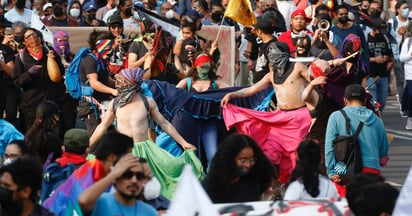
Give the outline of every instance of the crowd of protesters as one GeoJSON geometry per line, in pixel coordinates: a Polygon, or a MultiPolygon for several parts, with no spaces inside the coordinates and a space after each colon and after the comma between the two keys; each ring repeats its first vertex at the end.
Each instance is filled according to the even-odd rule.
{"type": "Polygon", "coordinates": [[[191,164],[196,175],[212,201],[218,203],[256,201],[272,199],[297,200],[346,196],[353,212],[360,215],[391,214],[398,192],[383,181],[380,170],[388,163],[389,143],[382,120],[388,95],[396,95],[401,116],[406,118],[405,129],[412,130],[412,39],[412,13],[407,0],[390,0],[388,9],[383,10],[384,3],[379,0],[252,0],[237,0],[250,5],[256,21],[250,26],[244,26],[234,17],[225,17],[232,0],[71,0],[10,0],[1,2],[0,15],[0,166],[0,215],[65,215],[68,209],[94,215],[154,215],[167,211],[184,165],[191,164]],[[65,82],[65,74],[78,55],[70,49],[69,34],[63,30],[54,31],[53,44],[46,42],[41,31],[32,26],[33,19],[40,19],[46,26],[57,27],[108,26],[105,31],[95,29],[84,37],[88,44],[87,53],[77,62],[80,82],[86,86],[90,95],[74,98],[65,82]],[[231,26],[235,29],[234,83],[226,83],[216,72],[222,60],[217,40],[207,40],[197,34],[204,26],[231,26]],[[362,176],[345,179],[348,165],[336,159],[333,142],[340,136],[353,135],[358,128],[362,176]],[[245,101],[269,88],[273,88],[270,105],[262,111],[253,110],[245,101]],[[177,108],[186,113],[173,119],[164,105],[166,100],[181,104],[188,101],[195,113],[189,114],[188,108],[177,108]],[[176,38],[147,17],[147,14],[179,28],[176,38]],[[176,145],[164,147],[157,141],[166,133],[176,145]],[[382,208],[371,208],[370,197],[386,196],[390,201],[374,200],[382,208]],[[209,93],[216,94],[213,100],[198,100],[209,93]],[[162,81],[167,84],[151,83],[159,88],[150,87],[151,80],[162,81]],[[136,29],[138,34],[126,34],[125,29],[136,29]],[[390,89],[391,79],[395,79],[396,89],[390,89]],[[222,123],[231,131],[222,132],[222,123]],[[168,91],[161,91],[159,86],[167,86],[168,91]],[[152,93],[147,95],[147,84],[152,93]]]}

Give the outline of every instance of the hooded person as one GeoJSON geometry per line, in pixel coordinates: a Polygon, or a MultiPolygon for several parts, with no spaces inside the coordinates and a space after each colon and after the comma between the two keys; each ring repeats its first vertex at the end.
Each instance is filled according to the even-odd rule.
{"type": "Polygon", "coordinates": [[[53,35],[53,47],[56,53],[61,57],[62,63],[65,67],[66,69],[72,60],[74,56],[74,54],[70,52],[70,48],[69,35],[66,31],[62,30],[57,30],[53,35]]]}

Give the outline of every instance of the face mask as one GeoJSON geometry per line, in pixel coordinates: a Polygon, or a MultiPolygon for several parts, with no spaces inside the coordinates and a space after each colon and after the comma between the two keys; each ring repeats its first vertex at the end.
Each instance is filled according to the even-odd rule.
{"type": "Polygon", "coordinates": [[[198,75],[199,79],[202,80],[206,80],[208,79],[208,75],[211,67],[209,62],[206,63],[201,66],[197,66],[196,68],[198,75]]]}
{"type": "Polygon", "coordinates": [[[91,21],[95,19],[96,15],[94,14],[88,14],[88,20],[91,21]]]}
{"type": "Polygon", "coordinates": [[[140,17],[138,12],[136,10],[133,15],[133,17],[137,20],[141,20],[141,17],[140,17]]]}
{"type": "Polygon", "coordinates": [[[144,187],[143,193],[145,200],[152,200],[156,198],[160,195],[161,187],[160,183],[159,182],[156,177],[152,177],[150,181],[148,181],[144,187]]]}
{"type": "Polygon", "coordinates": [[[1,215],[21,215],[21,214],[23,210],[23,203],[20,199],[20,201],[14,201],[13,198],[13,192],[15,191],[12,191],[6,188],[0,187],[0,205],[4,208],[1,208],[0,216],[1,215]],[[7,208],[4,207],[7,206],[7,208]]]}
{"type": "Polygon", "coordinates": [[[220,12],[215,12],[211,14],[211,18],[215,21],[221,21],[221,20],[223,17],[223,13],[219,11],[220,12]]]}
{"type": "Polygon", "coordinates": [[[171,19],[175,18],[174,17],[174,13],[173,10],[168,10],[165,15],[166,15],[166,18],[171,19]]]}
{"type": "Polygon", "coordinates": [[[406,8],[402,10],[402,17],[407,18],[409,14],[409,8],[406,8]]]}
{"type": "Polygon", "coordinates": [[[380,17],[381,12],[378,10],[372,10],[371,13],[371,17],[377,18],[380,17]]]}
{"type": "Polygon", "coordinates": [[[121,87],[117,88],[118,91],[119,105],[121,107],[127,104],[132,100],[134,95],[136,94],[139,87],[138,85],[131,85],[133,86],[129,86],[121,87]]]}
{"type": "Polygon", "coordinates": [[[70,8],[70,15],[73,17],[78,18],[80,14],[80,9],[76,8],[72,8],[71,10],[70,8]]]}
{"type": "Polygon", "coordinates": [[[23,9],[25,6],[25,1],[24,0],[21,0],[17,1],[15,6],[19,9],[23,9]]]}
{"type": "Polygon", "coordinates": [[[363,9],[361,10],[364,14],[368,14],[368,9],[363,9]]]}
{"type": "Polygon", "coordinates": [[[63,8],[59,7],[54,7],[53,12],[53,14],[57,17],[59,17],[63,15],[63,8]]]}
{"type": "Polygon", "coordinates": [[[11,158],[7,158],[5,159],[3,164],[6,165],[10,164],[13,160],[11,158]]]}
{"type": "Polygon", "coordinates": [[[128,8],[126,8],[125,12],[126,16],[130,17],[131,15],[132,17],[132,8],[130,7],[128,8]]]}
{"type": "Polygon", "coordinates": [[[246,170],[238,168],[238,172],[239,176],[246,176],[249,172],[250,174],[250,170],[246,170]]]}
{"type": "Polygon", "coordinates": [[[348,21],[348,17],[346,16],[341,16],[343,17],[339,17],[338,21],[340,21],[338,22],[345,25],[348,21]]]}

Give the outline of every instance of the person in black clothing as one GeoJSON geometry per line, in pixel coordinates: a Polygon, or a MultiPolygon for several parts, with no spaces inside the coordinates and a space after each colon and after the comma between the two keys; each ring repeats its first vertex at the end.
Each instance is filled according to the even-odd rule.
{"type": "Polygon", "coordinates": [[[97,8],[93,2],[94,1],[87,1],[83,3],[83,16],[81,20],[80,21],[80,26],[106,26],[105,22],[96,18],[96,14],[97,8]]]}
{"type": "Polygon", "coordinates": [[[271,186],[272,180],[276,178],[273,166],[254,140],[248,136],[239,134],[233,134],[225,139],[220,144],[219,148],[214,157],[208,174],[202,183],[203,186],[213,202],[218,203],[257,201],[261,200],[261,195],[271,186]]]}
{"type": "Polygon", "coordinates": [[[34,153],[35,157],[43,164],[47,164],[54,161],[57,158],[61,157],[62,153],[62,149],[63,143],[58,137],[59,111],[58,107],[54,102],[50,101],[44,101],[39,104],[36,110],[36,118],[35,122],[28,130],[25,135],[25,141],[30,151],[34,153]]]}
{"type": "MultiPolygon", "coordinates": [[[[19,100],[19,90],[14,84],[12,79],[13,75],[14,59],[14,52],[10,47],[6,45],[0,44],[0,96],[0,111],[1,115],[5,111],[6,115],[5,119],[12,124],[17,127],[17,108],[19,100]]],[[[0,41],[3,41],[5,32],[5,28],[10,26],[5,20],[3,16],[0,16],[0,34],[3,36],[0,36],[0,41]]],[[[4,116],[0,115],[0,119],[4,116]]]]}
{"type": "Polygon", "coordinates": [[[42,175],[42,167],[34,158],[27,156],[22,157],[18,158],[10,164],[0,167],[0,215],[11,215],[18,216],[22,215],[41,216],[51,216],[56,215],[37,203],[37,194],[41,187],[42,175]]]}
{"type": "MultiPolygon", "coordinates": [[[[82,58],[80,64],[80,79],[82,83],[88,83],[93,90],[93,99],[95,107],[104,102],[111,100],[111,96],[118,96],[118,91],[114,87],[116,82],[109,76],[109,72],[107,66],[109,63],[109,59],[113,52],[114,39],[112,34],[107,31],[94,31],[90,33],[88,42],[91,50],[95,56],[88,55],[82,58]],[[96,104],[97,101],[100,104],[96,104]]],[[[95,129],[100,122],[100,117],[98,114],[96,107],[85,119],[87,130],[92,134],[95,129]]],[[[81,102],[80,107],[84,103],[89,103],[91,107],[90,101],[84,100],[85,98],[81,102]]]]}
{"type": "MultiPolygon", "coordinates": [[[[36,108],[41,101],[50,100],[58,104],[60,109],[63,110],[65,98],[65,91],[66,91],[63,78],[57,82],[52,81],[49,76],[47,67],[48,59],[52,58],[56,61],[61,77],[64,73],[64,68],[58,55],[54,55],[54,51],[45,46],[42,45],[41,33],[33,28],[28,27],[22,30],[22,38],[21,40],[25,48],[16,58],[13,73],[13,79],[15,84],[18,88],[22,89],[20,107],[21,113],[24,117],[27,128],[31,127],[35,121],[36,113],[36,108]]],[[[63,111],[61,116],[63,120],[71,114],[63,111]]],[[[62,133],[64,133],[69,128],[63,128],[62,133]]]]}
{"type": "Polygon", "coordinates": [[[79,24],[76,20],[69,16],[67,16],[67,1],[61,0],[54,0],[52,1],[53,7],[53,14],[47,16],[42,20],[45,25],[48,26],[60,26],[64,27],[69,26],[79,26],[79,24]]]}

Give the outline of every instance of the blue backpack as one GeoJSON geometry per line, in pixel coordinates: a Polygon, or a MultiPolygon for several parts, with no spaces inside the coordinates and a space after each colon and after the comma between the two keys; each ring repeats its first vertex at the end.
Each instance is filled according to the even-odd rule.
{"type": "Polygon", "coordinates": [[[55,190],[70,177],[70,176],[80,165],[77,166],[72,163],[68,163],[65,167],[61,167],[59,163],[53,162],[48,165],[43,174],[42,186],[41,189],[40,198],[41,202],[43,202],[52,195],[55,190]]]}
{"type": "Polygon", "coordinates": [[[87,80],[85,83],[81,83],[80,76],[80,65],[81,59],[87,55],[92,56],[95,60],[99,62],[97,65],[97,72],[99,72],[100,68],[100,63],[96,57],[91,51],[89,48],[80,48],[66,71],[65,78],[65,82],[67,90],[71,96],[75,99],[79,100],[83,96],[92,96],[93,92],[93,89],[89,86],[87,80]]]}

